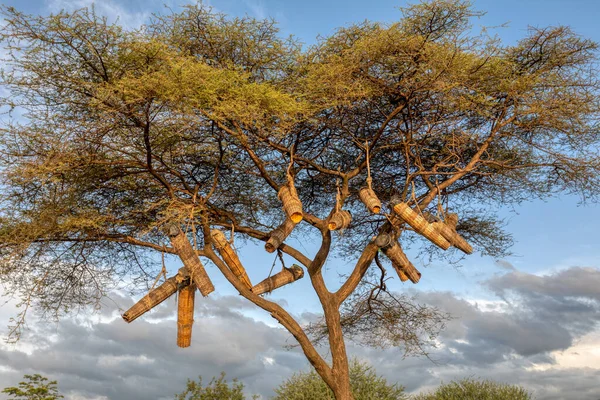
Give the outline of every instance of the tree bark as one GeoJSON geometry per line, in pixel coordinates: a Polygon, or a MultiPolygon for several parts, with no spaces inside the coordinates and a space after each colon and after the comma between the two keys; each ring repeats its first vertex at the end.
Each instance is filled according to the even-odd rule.
{"type": "Polygon", "coordinates": [[[354,400],[350,385],[349,366],[345,343],[341,326],[341,321],[338,304],[333,303],[323,307],[328,309],[325,313],[329,334],[329,339],[330,349],[332,356],[333,363],[332,368],[332,374],[334,378],[334,387],[331,387],[336,400],[354,400]]]}
{"type": "Polygon", "coordinates": [[[309,268],[309,273],[313,287],[318,296],[323,308],[325,318],[328,331],[328,337],[332,359],[331,375],[334,376],[332,380],[328,381],[322,376],[325,381],[333,392],[336,400],[353,400],[350,384],[348,359],[341,324],[341,319],[339,308],[342,302],[335,293],[331,293],[326,286],[321,271],[321,269],[329,254],[331,243],[331,233],[324,225],[322,228],[322,241],[321,246],[309,268]]]}

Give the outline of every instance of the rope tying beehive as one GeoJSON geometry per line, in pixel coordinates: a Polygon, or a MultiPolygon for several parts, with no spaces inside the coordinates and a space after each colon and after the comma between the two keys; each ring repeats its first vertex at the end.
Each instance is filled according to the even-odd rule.
{"type": "Polygon", "coordinates": [[[272,231],[268,240],[265,245],[266,252],[273,253],[281,245],[290,234],[296,225],[291,219],[287,218],[286,219],[283,224],[282,224],[272,231]]]}
{"type": "Polygon", "coordinates": [[[278,193],[278,197],[281,201],[283,205],[284,210],[287,216],[296,224],[302,221],[303,217],[302,204],[298,196],[295,188],[291,180],[288,184],[281,187],[278,193]]]}
{"type": "Polygon", "coordinates": [[[278,273],[272,276],[267,278],[256,285],[252,289],[253,293],[259,295],[271,292],[276,289],[283,286],[302,278],[304,274],[304,270],[299,266],[294,264],[291,268],[285,268],[278,273]]]}
{"type": "Polygon", "coordinates": [[[171,224],[166,229],[167,234],[170,238],[172,246],[184,265],[189,271],[193,282],[198,288],[203,296],[207,296],[214,291],[214,287],[204,268],[198,256],[184,232],[177,225],[171,224]]]}
{"type": "Polygon", "coordinates": [[[363,188],[359,191],[359,197],[360,199],[370,212],[372,212],[376,214],[380,212],[381,208],[381,202],[375,193],[372,188],[372,180],[370,168],[370,164],[369,145],[367,140],[365,143],[366,156],[367,172],[367,178],[366,182],[367,186],[363,188]]]}
{"type": "Polygon", "coordinates": [[[347,228],[351,222],[351,214],[345,210],[341,210],[334,213],[329,221],[328,226],[329,230],[338,230],[347,228]]]}
{"type": "Polygon", "coordinates": [[[233,273],[249,290],[253,287],[248,276],[239,258],[227,240],[223,232],[217,229],[213,229],[211,232],[214,246],[222,257],[224,261],[233,273]]]}
{"type": "Polygon", "coordinates": [[[394,206],[393,210],[401,219],[409,225],[417,232],[441,248],[447,250],[450,246],[450,242],[443,237],[441,233],[436,230],[423,216],[413,210],[404,202],[400,202],[394,206]]]}

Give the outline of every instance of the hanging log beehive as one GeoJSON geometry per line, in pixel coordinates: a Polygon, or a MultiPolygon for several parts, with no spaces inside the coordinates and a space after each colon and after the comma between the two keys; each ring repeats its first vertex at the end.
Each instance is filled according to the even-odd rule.
{"type": "Polygon", "coordinates": [[[371,212],[376,214],[380,212],[381,208],[381,202],[378,198],[373,190],[369,187],[365,187],[359,190],[359,196],[360,199],[367,208],[371,212]]]}
{"type": "Polygon", "coordinates": [[[401,282],[405,282],[409,280],[408,276],[404,273],[402,269],[401,269],[397,266],[393,264],[392,265],[398,276],[401,281],[401,282]]]}
{"type": "Polygon", "coordinates": [[[177,292],[178,286],[177,277],[172,277],[168,279],[158,287],[152,290],[129,309],[122,315],[122,318],[129,323],[133,321],[137,318],[158,305],[175,293],[177,292]]]}
{"type": "Polygon", "coordinates": [[[266,252],[273,253],[281,245],[290,234],[296,225],[291,219],[287,218],[286,219],[283,224],[282,224],[272,231],[268,240],[265,245],[266,252]]]}
{"type": "Polygon", "coordinates": [[[420,279],[421,274],[408,259],[398,243],[394,242],[392,246],[383,249],[385,255],[389,258],[401,281],[405,281],[409,279],[414,283],[418,283],[420,279]]]}
{"type": "Polygon", "coordinates": [[[473,250],[472,246],[452,228],[444,222],[438,221],[431,224],[437,231],[441,233],[443,237],[449,241],[452,245],[467,254],[472,254],[473,250]]]}
{"type": "Polygon", "coordinates": [[[456,230],[457,225],[458,221],[458,215],[455,213],[447,213],[445,217],[445,221],[452,229],[456,230]]]}
{"type": "Polygon", "coordinates": [[[303,217],[302,204],[298,196],[294,186],[291,182],[281,187],[278,193],[278,197],[281,201],[283,205],[284,210],[287,216],[296,224],[302,221],[303,217]]]}
{"type": "Polygon", "coordinates": [[[380,212],[381,208],[381,203],[377,196],[372,188],[372,181],[370,165],[369,146],[368,141],[365,141],[367,176],[366,182],[367,186],[359,190],[359,197],[360,199],[370,212],[372,212],[376,214],[380,212]]]}
{"type": "Polygon", "coordinates": [[[329,230],[338,230],[347,228],[351,222],[351,215],[348,211],[344,210],[340,210],[333,214],[329,221],[328,226],[329,230]]]}
{"type": "Polygon", "coordinates": [[[196,289],[194,285],[189,284],[179,288],[178,299],[177,330],[177,345],[182,348],[189,347],[191,344],[192,328],[193,324],[195,292],[196,289]]]}
{"type": "Polygon", "coordinates": [[[182,267],[175,276],[168,279],[161,285],[157,288],[152,290],[132,307],[122,315],[124,321],[131,322],[138,317],[156,306],[179,290],[178,303],[177,326],[177,345],[180,347],[189,347],[191,343],[191,339],[194,310],[194,300],[196,287],[192,282],[190,272],[186,267],[182,267]]]}
{"type": "Polygon", "coordinates": [[[294,264],[291,268],[284,268],[283,270],[276,274],[267,278],[256,285],[252,289],[253,293],[260,295],[266,293],[271,292],[276,289],[283,286],[302,278],[304,274],[304,270],[299,266],[294,264]]]}
{"type": "Polygon", "coordinates": [[[229,268],[233,273],[249,290],[253,287],[248,276],[236,253],[230,245],[222,231],[214,228],[211,232],[214,246],[217,250],[229,268]]]}
{"type": "Polygon", "coordinates": [[[442,234],[438,231],[421,215],[413,210],[405,202],[400,202],[394,206],[394,212],[405,222],[409,225],[417,232],[441,248],[447,250],[450,246],[450,242],[442,236],[442,234]]]}
{"type": "Polygon", "coordinates": [[[382,232],[375,239],[375,243],[378,247],[382,248],[386,248],[390,247],[395,243],[395,239],[392,235],[388,233],[382,232]]]}
{"type": "Polygon", "coordinates": [[[173,224],[168,226],[166,230],[167,233],[170,238],[172,246],[184,265],[189,271],[193,282],[198,288],[203,296],[207,296],[214,291],[214,287],[203,266],[196,252],[193,248],[189,240],[183,231],[178,226],[173,224]]]}

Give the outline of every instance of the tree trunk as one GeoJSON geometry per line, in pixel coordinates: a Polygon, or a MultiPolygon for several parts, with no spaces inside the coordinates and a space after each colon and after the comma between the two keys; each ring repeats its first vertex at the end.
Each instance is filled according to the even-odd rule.
{"type": "Polygon", "coordinates": [[[351,389],[349,371],[349,366],[345,343],[342,332],[339,309],[332,305],[329,311],[325,313],[329,315],[327,323],[329,330],[329,337],[330,349],[333,361],[332,372],[334,379],[334,387],[331,388],[335,396],[336,400],[354,400],[351,389]]]}
{"type": "Polygon", "coordinates": [[[328,337],[332,358],[331,379],[327,380],[321,373],[317,371],[321,376],[333,392],[336,400],[354,400],[351,390],[350,383],[348,359],[341,324],[341,318],[339,310],[344,298],[328,291],[321,273],[321,269],[329,253],[331,242],[331,232],[326,225],[321,227],[323,238],[321,246],[308,269],[313,287],[322,305],[328,333],[328,337]]]}

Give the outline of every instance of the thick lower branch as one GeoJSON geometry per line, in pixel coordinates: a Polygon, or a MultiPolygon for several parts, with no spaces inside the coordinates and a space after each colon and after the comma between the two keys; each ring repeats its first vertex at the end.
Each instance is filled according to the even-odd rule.
{"type": "Polygon", "coordinates": [[[293,335],[300,345],[304,353],[311,364],[329,386],[334,385],[334,377],[331,369],[324,360],[318,353],[301,327],[282,307],[255,294],[249,289],[245,287],[241,281],[231,272],[227,266],[216,254],[212,249],[209,243],[204,249],[205,256],[211,260],[219,269],[225,277],[238,291],[241,295],[259,307],[268,312],[293,335]]]}
{"type": "Polygon", "coordinates": [[[365,248],[359,258],[353,271],[346,281],[335,294],[337,303],[340,304],[347,299],[349,295],[353,293],[356,288],[361,281],[376,255],[379,248],[374,242],[370,242],[365,248]]]}
{"type": "MultiPolygon", "coordinates": [[[[307,268],[311,265],[313,261],[311,260],[301,252],[293,247],[288,245],[284,243],[279,246],[279,250],[280,250],[287,254],[299,262],[307,268]]],[[[234,229],[239,232],[243,233],[253,238],[261,240],[266,242],[269,238],[269,234],[252,228],[240,226],[235,226],[234,229]]],[[[217,225],[225,227],[231,230],[231,224],[225,223],[218,223],[217,225]]]]}

